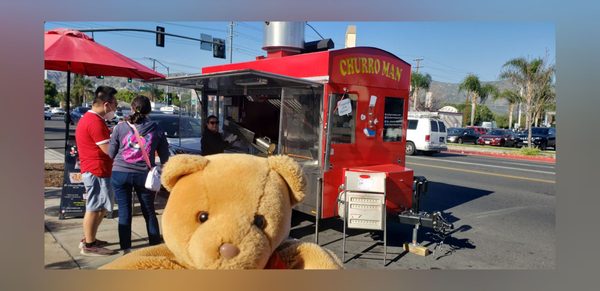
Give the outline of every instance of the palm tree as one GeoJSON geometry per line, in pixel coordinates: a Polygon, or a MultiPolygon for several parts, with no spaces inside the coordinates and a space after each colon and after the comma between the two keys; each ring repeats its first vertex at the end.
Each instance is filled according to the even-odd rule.
{"type": "Polygon", "coordinates": [[[459,85],[459,92],[466,91],[466,99],[465,104],[466,102],[467,107],[470,100],[471,102],[471,106],[470,125],[473,126],[474,124],[474,119],[476,103],[478,99],[479,95],[481,91],[481,84],[478,77],[473,74],[468,74],[465,78],[459,85]]]}
{"type": "Polygon", "coordinates": [[[92,93],[94,86],[93,82],[89,79],[85,78],[83,75],[75,74],[71,91],[71,95],[74,99],[73,105],[77,106],[81,105],[85,100],[86,94],[92,93]]]}
{"type": "Polygon", "coordinates": [[[500,99],[504,99],[508,102],[509,110],[509,129],[511,129],[513,125],[512,121],[515,105],[522,101],[520,95],[515,91],[506,89],[501,92],[497,94],[491,95],[494,100],[500,99]]]}
{"type": "Polygon", "coordinates": [[[553,85],[548,83],[542,87],[540,91],[535,93],[534,114],[533,112],[535,126],[537,127],[543,113],[553,106],[556,100],[556,96],[553,85]]]}
{"type": "Polygon", "coordinates": [[[416,106],[418,97],[419,89],[423,89],[428,90],[432,81],[431,75],[427,74],[424,75],[417,72],[412,72],[411,77],[411,90],[410,94],[413,99],[413,106],[412,111],[416,110],[416,106]]]}
{"type": "Polygon", "coordinates": [[[479,104],[484,104],[488,97],[498,95],[498,88],[492,84],[487,83],[481,86],[479,94],[478,93],[479,99],[479,104]]]}
{"type": "Polygon", "coordinates": [[[513,84],[522,89],[522,98],[525,102],[526,120],[526,126],[528,130],[528,146],[532,148],[531,137],[531,126],[535,111],[536,99],[543,95],[544,87],[551,83],[554,72],[554,66],[547,66],[542,58],[537,58],[529,61],[524,58],[516,58],[508,61],[503,65],[504,71],[501,73],[500,78],[510,80],[513,84]]]}

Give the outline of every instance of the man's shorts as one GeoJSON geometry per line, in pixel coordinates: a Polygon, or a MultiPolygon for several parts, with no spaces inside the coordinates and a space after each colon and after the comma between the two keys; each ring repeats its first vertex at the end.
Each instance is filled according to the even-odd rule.
{"type": "Polygon", "coordinates": [[[89,172],[84,172],[82,176],[87,195],[86,206],[86,211],[91,212],[102,211],[100,210],[105,209],[110,212],[112,211],[114,203],[114,192],[111,183],[110,178],[106,178],[98,177],[89,172]]]}

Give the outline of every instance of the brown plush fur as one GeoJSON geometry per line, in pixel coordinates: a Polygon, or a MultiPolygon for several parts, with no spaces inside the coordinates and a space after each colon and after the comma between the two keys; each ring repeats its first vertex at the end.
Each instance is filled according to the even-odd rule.
{"type": "Polygon", "coordinates": [[[122,257],[102,267],[104,269],[263,269],[275,251],[289,268],[306,269],[340,269],[342,265],[335,255],[315,244],[290,241],[283,243],[289,233],[292,207],[304,198],[305,181],[300,166],[288,156],[274,156],[266,158],[240,154],[221,154],[204,157],[188,155],[177,155],[172,157],[164,167],[161,179],[163,184],[171,193],[162,217],[163,234],[166,244],[138,250],[122,257]],[[231,244],[238,248],[239,252],[235,257],[228,259],[220,254],[219,249],[223,244],[231,244]],[[253,223],[257,215],[262,215],[266,222],[263,230],[253,223]],[[201,223],[198,218],[201,212],[208,212],[208,219],[201,223]]]}

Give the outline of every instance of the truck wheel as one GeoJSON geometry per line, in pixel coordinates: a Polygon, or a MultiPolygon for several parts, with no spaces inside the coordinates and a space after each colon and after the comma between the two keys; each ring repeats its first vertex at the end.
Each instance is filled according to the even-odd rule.
{"type": "Polygon", "coordinates": [[[539,147],[539,149],[543,151],[544,150],[546,150],[547,146],[546,142],[542,142],[539,147]]]}
{"type": "Polygon", "coordinates": [[[458,144],[463,144],[463,142],[462,138],[458,138],[457,141],[458,144]]]}
{"type": "Polygon", "coordinates": [[[416,151],[416,149],[414,143],[410,141],[407,141],[406,146],[406,155],[415,155],[416,151]]]}

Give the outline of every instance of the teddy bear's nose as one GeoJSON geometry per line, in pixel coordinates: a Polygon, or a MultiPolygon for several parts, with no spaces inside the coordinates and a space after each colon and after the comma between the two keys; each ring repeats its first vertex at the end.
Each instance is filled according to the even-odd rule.
{"type": "Polygon", "coordinates": [[[239,254],[240,251],[239,250],[235,245],[227,243],[225,243],[220,246],[219,251],[222,257],[227,258],[225,259],[230,259],[234,257],[239,254]]]}

